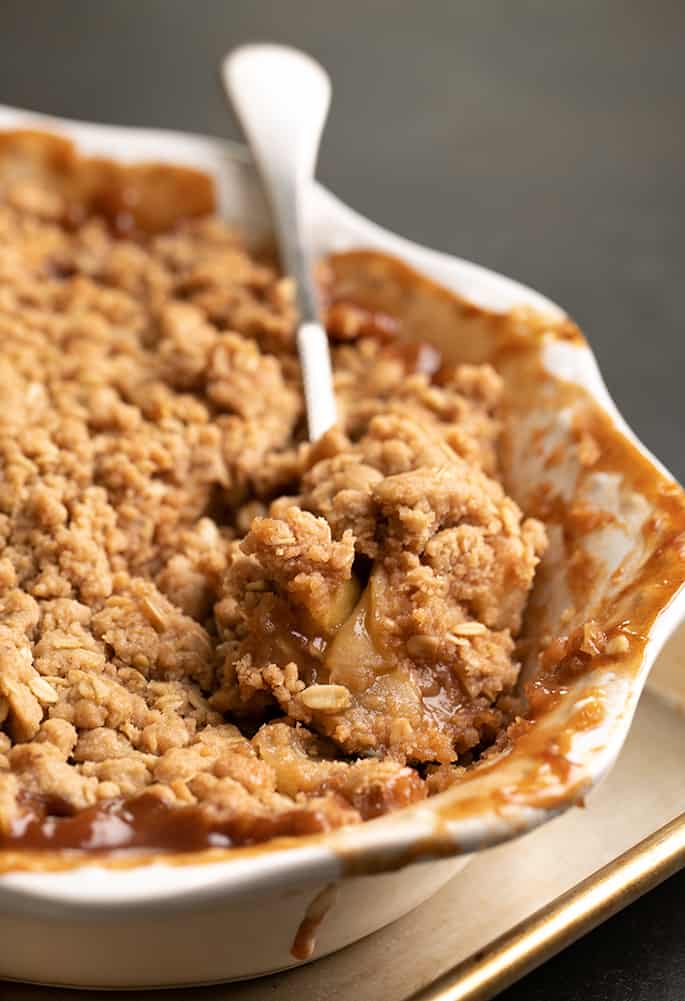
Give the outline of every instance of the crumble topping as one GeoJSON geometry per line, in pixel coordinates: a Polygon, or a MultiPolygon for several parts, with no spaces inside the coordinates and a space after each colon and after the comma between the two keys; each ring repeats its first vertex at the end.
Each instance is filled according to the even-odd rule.
{"type": "Polygon", "coordinates": [[[192,220],[160,234],[117,236],[98,215],[74,222],[58,189],[19,178],[0,191],[0,734],[0,832],[9,837],[33,814],[69,816],[103,803],[147,794],[172,807],[196,807],[219,823],[308,815],[314,830],[354,823],[412,802],[445,785],[503,734],[519,707],[513,692],[519,669],[513,645],[546,536],[541,523],[524,517],[496,479],[500,379],[490,366],[420,366],[399,348],[391,324],[372,332],[357,306],[335,302],[330,313],[339,425],[313,445],[308,444],[293,332],[295,320],[291,282],[247,252],[237,235],[213,217],[192,220]]]}

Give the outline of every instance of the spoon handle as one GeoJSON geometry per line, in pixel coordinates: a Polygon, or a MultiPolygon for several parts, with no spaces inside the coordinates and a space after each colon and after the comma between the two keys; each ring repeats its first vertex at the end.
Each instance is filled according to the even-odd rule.
{"type": "Polygon", "coordinates": [[[310,440],[315,440],[337,421],[328,340],[320,319],[320,310],[306,235],[304,213],[308,191],[312,183],[320,139],[330,102],[330,81],[322,67],[309,56],[286,46],[259,44],[240,47],[227,56],[223,64],[223,78],[226,91],[238,117],[264,185],[272,209],[283,269],[295,280],[300,323],[297,335],[297,346],[301,364],[310,440]]]}

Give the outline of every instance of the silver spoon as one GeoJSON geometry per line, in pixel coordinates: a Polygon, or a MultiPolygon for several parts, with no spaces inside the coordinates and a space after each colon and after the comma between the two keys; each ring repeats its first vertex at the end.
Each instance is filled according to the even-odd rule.
{"type": "Polygon", "coordinates": [[[300,321],[297,333],[297,347],[301,364],[308,425],[309,439],[314,441],[336,422],[336,414],[328,340],[320,318],[320,309],[304,222],[304,208],[313,177],[320,139],[330,102],[331,87],[329,78],[321,66],[309,56],[289,47],[267,44],[241,46],[226,57],[222,69],[225,89],[239,120],[261,177],[272,209],[283,269],[295,280],[300,321]]]}

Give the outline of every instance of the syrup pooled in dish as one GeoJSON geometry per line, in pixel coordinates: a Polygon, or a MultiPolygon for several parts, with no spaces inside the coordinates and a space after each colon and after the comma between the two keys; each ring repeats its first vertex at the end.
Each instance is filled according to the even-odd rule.
{"type": "Polygon", "coordinates": [[[242,843],[339,827],[401,807],[449,785],[465,766],[502,740],[521,707],[513,692],[519,670],[514,644],[545,539],[542,523],[524,517],[497,480],[499,376],[489,366],[443,366],[431,351],[401,349],[391,321],[338,301],[329,310],[340,425],[312,446],[307,441],[293,332],[295,319],[291,284],[246,251],[236,235],[209,215],[157,232],[119,232],[90,206],[79,213],[55,178],[15,176],[4,180],[0,210],[0,722],[0,845],[45,848],[166,847],[172,826],[182,847],[242,843]]]}

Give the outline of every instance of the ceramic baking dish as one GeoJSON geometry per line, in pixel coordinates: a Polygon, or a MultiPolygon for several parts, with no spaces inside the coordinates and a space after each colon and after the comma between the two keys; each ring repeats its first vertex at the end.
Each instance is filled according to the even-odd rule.
{"type": "MultiPolygon", "coordinates": [[[[59,984],[110,987],[172,986],[255,976],[337,950],[417,907],[463,867],[475,852],[520,835],[580,801],[611,767],[624,741],[651,663],[683,613],[685,500],[681,490],[635,438],[610,399],[588,345],[559,308],[535,292],[483,268],[418,247],[373,225],[318,186],[312,192],[308,221],[316,252],[331,256],[336,279],[354,299],[401,313],[407,334],[434,340],[448,358],[496,362],[509,387],[506,405],[511,418],[503,452],[503,467],[508,489],[525,508],[546,513],[553,541],[532,600],[525,676],[533,680],[541,650],[543,666],[575,654],[576,671],[549,675],[537,687],[536,721],[509,752],[477,769],[447,792],[385,818],[330,834],[202,855],[109,860],[5,855],[0,861],[0,977],[59,984]],[[587,441],[600,443],[599,454],[587,458],[587,441]]],[[[72,138],[83,153],[131,163],[149,161],[192,166],[207,172],[215,181],[220,213],[258,241],[268,235],[269,221],[250,161],[241,148],[203,137],[75,123],[0,107],[0,129],[38,128],[72,138]]]]}

